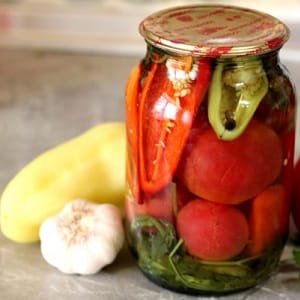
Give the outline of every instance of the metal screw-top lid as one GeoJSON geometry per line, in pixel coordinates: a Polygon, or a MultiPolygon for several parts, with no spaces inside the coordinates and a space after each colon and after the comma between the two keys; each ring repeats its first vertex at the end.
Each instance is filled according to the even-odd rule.
{"type": "Polygon", "coordinates": [[[160,11],[151,15],[142,21],[139,28],[140,32],[147,42],[163,50],[174,52],[180,55],[187,55],[217,57],[229,57],[262,54],[278,49],[289,39],[289,30],[286,25],[276,18],[268,14],[254,10],[240,7],[228,6],[204,5],[177,7],[170,9],[160,11]]]}

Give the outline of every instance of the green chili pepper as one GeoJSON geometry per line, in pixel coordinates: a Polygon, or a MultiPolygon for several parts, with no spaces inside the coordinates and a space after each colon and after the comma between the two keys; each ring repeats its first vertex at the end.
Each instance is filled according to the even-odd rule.
{"type": "Polygon", "coordinates": [[[216,66],[213,74],[208,97],[208,115],[210,123],[219,138],[225,140],[233,140],[242,134],[253,116],[260,103],[268,91],[268,80],[262,64],[261,60],[255,59],[256,60],[243,62],[239,61],[234,63],[234,65],[228,63],[220,62],[216,66]]]}

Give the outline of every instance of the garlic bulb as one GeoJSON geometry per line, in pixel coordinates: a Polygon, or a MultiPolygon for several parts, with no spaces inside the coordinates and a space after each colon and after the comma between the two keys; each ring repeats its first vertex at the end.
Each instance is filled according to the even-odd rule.
{"type": "Polygon", "coordinates": [[[97,204],[81,199],[76,199],[66,204],[62,211],[57,215],[47,218],[42,224],[40,228],[41,251],[44,258],[49,264],[68,274],[93,274],[99,271],[105,266],[112,263],[121,249],[124,243],[124,231],[121,212],[117,207],[111,204],[97,204]]]}

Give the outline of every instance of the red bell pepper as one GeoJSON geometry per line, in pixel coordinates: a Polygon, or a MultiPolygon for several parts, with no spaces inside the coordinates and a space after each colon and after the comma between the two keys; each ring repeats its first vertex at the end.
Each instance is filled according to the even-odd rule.
{"type": "Polygon", "coordinates": [[[138,123],[138,96],[140,92],[140,81],[142,73],[142,65],[138,64],[131,72],[125,89],[125,109],[126,127],[127,141],[126,176],[127,182],[133,195],[137,199],[139,199],[139,189],[137,169],[138,157],[137,137],[138,123]]]}
{"type": "Polygon", "coordinates": [[[211,64],[209,59],[200,59],[195,63],[191,57],[168,57],[164,62],[157,62],[153,61],[151,67],[145,80],[139,96],[138,119],[138,169],[139,181],[141,188],[144,192],[153,193],[157,192],[170,182],[175,172],[197,111],[205,95],[209,85],[211,76],[211,64]],[[194,69],[196,65],[198,69],[194,69]]]}

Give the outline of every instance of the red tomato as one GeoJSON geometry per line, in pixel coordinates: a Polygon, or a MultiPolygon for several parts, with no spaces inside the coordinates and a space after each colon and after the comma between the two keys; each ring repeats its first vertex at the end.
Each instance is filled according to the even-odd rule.
{"type": "Polygon", "coordinates": [[[292,210],[292,214],[295,225],[299,232],[300,232],[300,159],[299,159],[296,164],[294,170],[293,191],[292,210]]]}
{"type": "Polygon", "coordinates": [[[148,215],[154,218],[158,219],[162,219],[171,223],[174,223],[174,213],[172,197],[173,199],[173,193],[171,185],[169,185],[157,193],[153,194],[144,194],[142,199],[144,203],[138,204],[135,200],[131,199],[126,199],[125,204],[126,215],[128,220],[131,221],[135,216],[140,215],[148,215]]]}
{"type": "Polygon", "coordinates": [[[196,198],[184,206],[179,212],[177,218],[177,229],[178,235],[182,238],[189,253],[194,256],[205,260],[220,261],[229,259],[237,255],[243,250],[247,243],[249,233],[248,228],[248,224],[244,215],[236,207],[216,203],[196,198]]]}

